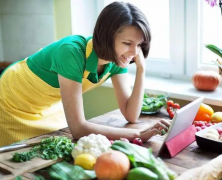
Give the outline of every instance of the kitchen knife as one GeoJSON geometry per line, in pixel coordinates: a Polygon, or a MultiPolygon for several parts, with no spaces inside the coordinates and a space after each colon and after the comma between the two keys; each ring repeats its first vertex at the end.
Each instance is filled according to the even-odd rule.
{"type": "Polygon", "coordinates": [[[36,145],[41,143],[39,142],[33,142],[31,143],[21,143],[13,144],[5,146],[0,147],[0,153],[5,152],[16,150],[27,147],[35,146],[36,145]]]}

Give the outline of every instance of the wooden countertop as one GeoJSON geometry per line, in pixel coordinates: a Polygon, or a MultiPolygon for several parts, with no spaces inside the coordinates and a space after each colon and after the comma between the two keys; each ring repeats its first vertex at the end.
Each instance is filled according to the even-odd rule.
{"type": "MultiPolygon", "coordinates": [[[[159,157],[167,164],[169,168],[180,174],[188,169],[198,167],[203,165],[207,163],[211,160],[219,155],[219,154],[211,152],[207,152],[201,149],[197,145],[195,141],[187,147],[174,157],[172,158],[168,158],[160,156],[159,153],[160,148],[163,142],[164,137],[159,135],[155,135],[147,142],[143,146],[152,148],[153,154],[159,157]]],[[[29,172],[34,172],[39,169],[52,165],[57,162],[50,160],[43,160],[39,159],[31,161],[25,162],[21,166],[21,163],[13,163],[9,161],[12,152],[9,152],[0,154],[0,179],[11,179],[22,172],[24,179],[32,179],[33,175],[29,172]]],[[[163,110],[157,114],[153,115],[141,115],[137,123],[135,124],[129,124],[122,115],[119,110],[115,110],[100,116],[88,120],[93,123],[100,124],[107,126],[122,128],[143,128],[143,130],[146,125],[148,127],[159,121],[162,118],[169,119],[169,118],[165,110],[163,110]]],[[[68,128],[66,128],[59,131],[54,132],[38,137],[28,140],[31,141],[36,141],[40,139],[54,135],[64,135],[70,138],[72,137],[70,132],[68,128]]],[[[19,151],[25,151],[23,149],[19,151]]]]}

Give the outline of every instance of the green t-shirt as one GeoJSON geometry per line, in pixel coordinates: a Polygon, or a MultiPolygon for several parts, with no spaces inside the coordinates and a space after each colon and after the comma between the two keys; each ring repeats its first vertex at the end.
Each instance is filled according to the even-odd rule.
{"type": "Polygon", "coordinates": [[[128,68],[123,68],[119,67],[114,63],[109,63],[105,65],[104,71],[99,77],[97,71],[98,61],[98,57],[93,49],[90,55],[86,60],[86,47],[87,43],[92,37],[86,38],[82,36],[73,35],[64,38],[49,45],[32,55],[28,57],[27,63],[32,72],[34,73],[44,81],[50,85],[59,89],[58,74],[62,75],[62,76],[80,83],[82,83],[83,74],[85,70],[89,71],[88,80],[96,84],[107,72],[111,73],[107,79],[112,76],[116,74],[126,73],[128,68]]]}

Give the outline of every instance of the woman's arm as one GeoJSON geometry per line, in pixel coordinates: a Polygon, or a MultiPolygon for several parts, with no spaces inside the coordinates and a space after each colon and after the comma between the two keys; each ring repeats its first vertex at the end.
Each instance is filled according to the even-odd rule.
{"type": "Polygon", "coordinates": [[[118,104],[121,111],[125,118],[131,123],[135,123],[138,118],[139,117],[142,105],[143,98],[144,92],[144,86],[145,68],[145,64],[144,57],[142,53],[142,51],[140,51],[140,53],[136,56],[135,61],[137,68],[135,81],[132,93],[131,92],[130,85],[128,77],[128,74],[119,74],[115,75],[112,77],[112,81],[118,104]]]}
{"type": "Polygon", "coordinates": [[[58,75],[60,86],[62,100],[66,117],[69,127],[70,130],[73,136],[73,138],[78,139],[83,136],[84,136],[88,135],[92,133],[105,135],[108,139],[110,139],[114,140],[119,139],[122,137],[132,140],[137,137],[140,137],[140,130],[136,129],[115,128],[96,124],[88,122],[85,119],[83,106],[82,93],[82,84],[68,79],[60,75],[58,75]]]}
{"type": "Polygon", "coordinates": [[[139,137],[145,142],[153,136],[157,134],[161,134],[161,129],[167,131],[170,124],[163,120],[157,123],[153,126],[142,129],[115,128],[91,123],[85,120],[83,105],[82,94],[82,84],[68,79],[60,75],[58,75],[60,86],[62,100],[67,121],[70,130],[74,139],[78,139],[81,137],[86,136],[92,133],[97,134],[101,134],[105,136],[111,140],[117,140],[121,138],[126,138],[131,141],[135,138],[139,137]]]}

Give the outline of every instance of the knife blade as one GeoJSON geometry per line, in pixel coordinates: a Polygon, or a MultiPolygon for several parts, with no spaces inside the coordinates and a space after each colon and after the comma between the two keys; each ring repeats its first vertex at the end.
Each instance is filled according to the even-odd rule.
{"type": "Polygon", "coordinates": [[[41,143],[42,142],[34,142],[30,143],[23,143],[13,144],[5,146],[0,147],[0,153],[5,152],[16,150],[26,147],[31,147],[41,143]]]}

